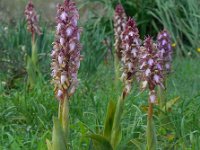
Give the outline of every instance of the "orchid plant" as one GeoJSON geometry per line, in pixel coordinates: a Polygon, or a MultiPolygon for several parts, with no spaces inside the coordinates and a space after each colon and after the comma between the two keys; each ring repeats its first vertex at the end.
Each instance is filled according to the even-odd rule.
{"type": "Polygon", "coordinates": [[[68,143],[69,125],[69,105],[70,97],[75,93],[78,83],[78,72],[80,65],[81,56],[80,53],[81,47],[80,40],[81,28],[78,27],[79,14],[75,3],[71,0],[65,0],[63,4],[59,4],[57,8],[57,13],[56,22],[57,24],[56,29],[55,40],[53,43],[53,47],[51,55],[52,61],[51,65],[52,73],[52,78],[53,78],[52,82],[54,85],[54,92],[57,99],[59,103],[58,118],[56,117],[53,118],[54,123],[52,141],[47,140],[47,145],[49,150],[62,150],[69,149],[68,143]]]}

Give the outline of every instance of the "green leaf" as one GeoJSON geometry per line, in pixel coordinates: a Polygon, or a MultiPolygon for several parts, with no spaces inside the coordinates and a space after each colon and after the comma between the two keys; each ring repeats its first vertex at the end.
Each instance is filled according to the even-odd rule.
{"type": "Polygon", "coordinates": [[[120,142],[122,138],[121,123],[121,117],[123,113],[124,101],[125,100],[121,97],[120,97],[117,104],[114,118],[112,132],[111,139],[111,143],[114,149],[117,148],[117,147],[120,142]]]}
{"type": "Polygon", "coordinates": [[[113,150],[113,149],[109,141],[104,137],[100,135],[94,134],[89,135],[87,136],[90,137],[92,139],[93,145],[95,149],[96,150],[113,150]]]}
{"type": "Polygon", "coordinates": [[[66,150],[67,145],[65,141],[65,138],[62,127],[61,126],[60,121],[57,119],[59,118],[53,117],[54,126],[53,129],[53,136],[52,141],[53,147],[52,145],[52,150],[66,150]]]}
{"type": "Polygon", "coordinates": [[[129,142],[136,146],[138,150],[144,150],[145,148],[145,144],[144,144],[139,141],[135,139],[133,139],[129,142]]]}
{"type": "Polygon", "coordinates": [[[117,148],[117,147],[119,144],[122,138],[122,131],[120,125],[118,128],[112,131],[112,146],[115,148],[113,149],[117,148]],[[113,137],[113,135],[114,135],[114,136],[113,137]]]}
{"type": "Polygon", "coordinates": [[[170,100],[166,103],[166,107],[165,105],[162,109],[164,112],[165,110],[170,111],[170,110],[175,103],[176,105],[176,103],[180,98],[181,97],[177,97],[175,98],[170,100]]]}
{"type": "Polygon", "coordinates": [[[109,101],[108,105],[107,110],[106,118],[104,126],[104,137],[106,137],[110,142],[112,130],[114,118],[116,108],[116,104],[112,101],[109,101]]]}
{"type": "Polygon", "coordinates": [[[46,142],[48,150],[52,150],[52,146],[51,142],[47,139],[46,138],[46,142]]]}

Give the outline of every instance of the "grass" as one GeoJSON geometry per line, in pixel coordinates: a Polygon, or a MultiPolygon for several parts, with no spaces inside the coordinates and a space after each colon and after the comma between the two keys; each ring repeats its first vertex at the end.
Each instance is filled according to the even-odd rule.
{"type": "MultiPolygon", "coordinates": [[[[25,69],[26,56],[30,54],[30,36],[27,32],[23,19],[7,25],[6,20],[0,27],[0,112],[0,150],[19,150],[23,149],[36,150],[34,149],[42,150],[46,149],[45,139],[51,139],[51,133],[53,124],[52,120],[52,116],[57,116],[58,103],[54,96],[53,87],[50,83],[50,59],[49,55],[51,48],[51,44],[54,38],[54,32],[55,28],[51,28],[52,22],[46,25],[44,22],[49,21],[44,19],[43,26],[43,35],[37,38],[37,46],[39,53],[39,59],[40,69],[44,78],[33,90],[27,90],[26,84],[27,76],[25,69]]],[[[160,118],[160,111],[158,106],[155,106],[155,113],[154,117],[158,139],[158,148],[166,150],[172,149],[179,150],[196,150],[200,149],[200,122],[199,118],[200,96],[200,72],[199,67],[200,61],[198,57],[192,57],[199,55],[195,53],[188,57],[178,57],[179,54],[185,54],[196,49],[199,39],[198,34],[199,14],[196,14],[198,7],[194,5],[195,0],[184,10],[184,15],[180,23],[178,18],[175,14],[178,9],[170,9],[171,18],[164,13],[167,8],[173,6],[171,1],[165,2],[169,5],[162,5],[161,1],[156,1],[150,6],[149,2],[141,0],[138,3],[122,1],[128,14],[134,15],[138,24],[143,37],[147,32],[155,35],[156,30],[161,30],[161,24],[171,30],[175,42],[178,35],[184,39],[175,51],[175,55],[173,63],[173,71],[168,79],[167,88],[167,100],[179,98],[176,104],[169,108],[167,112],[160,118]],[[179,23],[177,25],[168,21],[165,17],[179,23]],[[187,22],[190,18],[190,24],[185,23],[181,24],[183,22],[187,22]],[[152,10],[150,14],[148,10],[152,10]],[[142,12],[145,8],[145,13],[142,12]],[[188,11],[192,13],[185,13],[188,11]]],[[[81,42],[83,47],[82,53],[84,57],[81,66],[79,74],[79,87],[77,91],[70,101],[70,144],[73,149],[90,150],[91,140],[85,136],[89,133],[97,133],[102,131],[108,102],[113,99],[116,102],[121,92],[121,87],[115,88],[114,79],[113,49],[112,48],[113,43],[112,18],[113,8],[117,1],[96,0],[92,2],[88,0],[80,6],[84,14],[86,8],[94,8],[87,12],[81,24],[83,31],[81,42]],[[103,15],[94,11],[100,5],[106,13],[103,15]]],[[[122,120],[123,134],[122,142],[120,144],[120,150],[145,149],[146,140],[146,132],[147,92],[142,93],[138,92],[138,83],[134,83],[132,92],[125,102],[125,107],[122,120]]]]}
{"type": "MultiPolygon", "coordinates": [[[[58,104],[55,99],[53,93],[52,85],[50,85],[50,81],[46,80],[42,87],[29,91],[26,90],[26,85],[22,83],[20,85],[20,89],[6,91],[1,84],[0,107],[0,145],[1,145],[0,149],[44,149],[46,137],[50,138],[50,134],[52,127],[52,115],[56,116],[58,104]]],[[[190,58],[191,59],[175,59],[174,64],[174,73],[169,77],[168,92],[167,98],[170,99],[177,97],[181,97],[175,106],[167,114],[168,120],[166,124],[163,124],[161,120],[155,115],[157,128],[158,140],[160,148],[175,149],[192,149],[192,145],[195,149],[198,145],[199,139],[199,132],[200,126],[199,121],[200,93],[200,84],[196,81],[200,80],[199,76],[200,72],[198,68],[199,60],[190,58]]],[[[80,85],[78,90],[70,103],[70,108],[71,134],[70,132],[71,146],[75,149],[87,149],[90,142],[85,136],[88,132],[96,132],[101,129],[106,111],[106,107],[109,100],[117,100],[119,93],[117,93],[113,85],[113,74],[114,72],[112,63],[108,64],[101,64],[98,68],[97,72],[92,75],[86,77],[84,72],[80,72],[80,85]]],[[[121,148],[126,146],[129,142],[129,146],[133,148],[135,145],[128,141],[137,141],[137,143],[145,143],[146,113],[147,100],[145,98],[147,93],[143,93],[137,97],[136,86],[127,100],[125,106],[124,116],[122,121],[123,127],[123,140],[121,144],[121,148]]]]}

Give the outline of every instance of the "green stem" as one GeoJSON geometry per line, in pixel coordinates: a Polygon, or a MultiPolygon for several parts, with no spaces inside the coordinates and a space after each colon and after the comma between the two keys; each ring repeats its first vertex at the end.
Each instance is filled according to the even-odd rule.
{"type": "Polygon", "coordinates": [[[62,109],[63,107],[62,114],[62,125],[65,137],[67,138],[65,139],[68,139],[69,127],[69,99],[67,95],[64,100],[63,106],[62,109]]]}
{"type": "Polygon", "coordinates": [[[156,137],[156,133],[154,124],[153,119],[153,104],[151,103],[149,103],[148,113],[147,120],[147,150],[156,150],[157,141],[156,137]]]}
{"type": "Polygon", "coordinates": [[[114,63],[115,67],[115,86],[118,87],[119,86],[120,74],[120,61],[116,52],[115,53],[114,63]]]}

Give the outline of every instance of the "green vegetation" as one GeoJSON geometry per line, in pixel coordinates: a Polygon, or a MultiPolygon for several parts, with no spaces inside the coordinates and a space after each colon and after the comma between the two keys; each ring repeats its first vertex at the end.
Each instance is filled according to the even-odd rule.
{"type": "MultiPolygon", "coordinates": [[[[196,150],[200,149],[200,122],[199,118],[200,112],[200,71],[199,67],[200,61],[197,49],[200,48],[200,16],[199,12],[200,4],[199,0],[184,1],[182,0],[161,2],[161,0],[152,1],[141,0],[139,1],[121,1],[128,15],[134,16],[137,22],[143,39],[145,34],[150,34],[156,37],[157,31],[162,29],[163,26],[170,31],[174,42],[177,46],[175,50],[173,61],[173,70],[168,79],[166,97],[168,101],[173,99],[175,102],[168,106],[166,110],[160,110],[158,105],[154,105],[154,122],[156,129],[158,149],[196,150]]],[[[52,116],[57,116],[58,103],[54,95],[50,75],[50,59],[49,55],[52,48],[52,42],[54,39],[54,27],[51,22],[46,19],[42,20],[42,36],[36,37],[39,60],[38,63],[43,78],[30,90],[27,86],[26,60],[31,51],[31,35],[27,32],[24,19],[19,19],[12,22],[7,21],[0,23],[0,150],[22,150],[26,149],[33,150],[37,149],[42,150],[46,149],[46,139],[51,139],[51,133],[53,126],[52,116]]],[[[118,1],[98,0],[92,1],[90,0],[79,2],[79,7],[83,13],[85,18],[80,23],[83,28],[83,32],[81,38],[83,59],[79,73],[79,86],[75,94],[70,100],[70,125],[69,144],[72,150],[87,150],[92,149],[91,133],[96,134],[102,134],[104,131],[105,118],[108,105],[111,99],[116,103],[120,95],[122,90],[121,86],[115,88],[115,77],[113,47],[114,39],[112,25],[113,14],[114,7],[118,1]],[[97,8],[101,9],[96,12],[97,8]]],[[[138,83],[134,82],[132,91],[125,101],[123,115],[121,122],[122,127],[122,140],[119,145],[119,150],[145,149],[146,144],[147,112],[148,107],[147,98],[148,92],[138,92],[139,87],[138,83]]]]}

